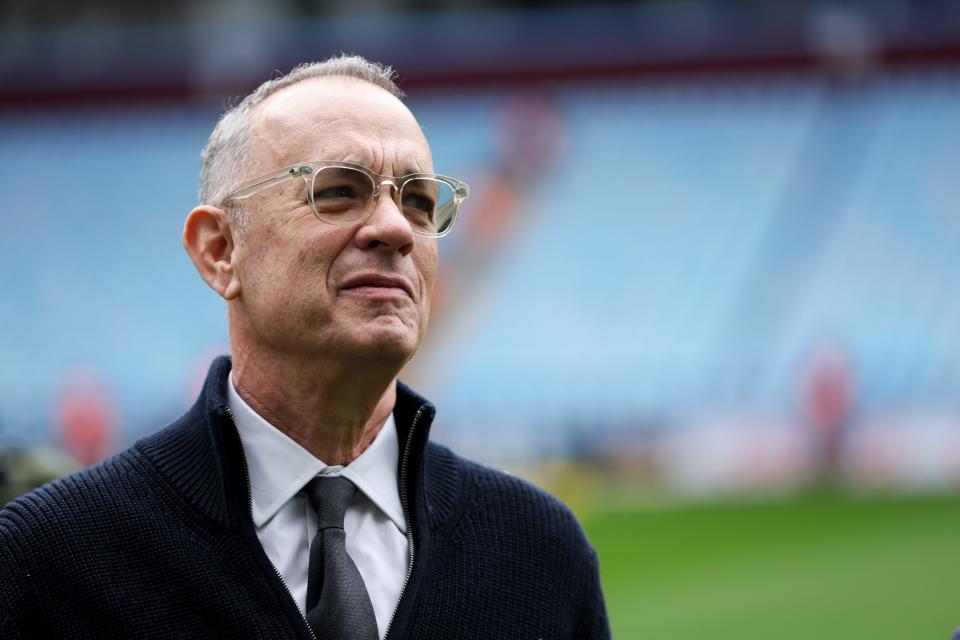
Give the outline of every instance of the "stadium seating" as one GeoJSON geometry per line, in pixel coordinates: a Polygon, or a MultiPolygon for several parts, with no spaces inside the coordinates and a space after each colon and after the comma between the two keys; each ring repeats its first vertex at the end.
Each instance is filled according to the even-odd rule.
{"type": "MultiPolygon", "coordinates": [[[[900,73],[846,89],[806,75],[567,84],[547,92],[565,127],[567,143],[546,174],[523,191],[515,232],[466,293],[470,318],[432,344],[425,390],[440,401],[445,438],[466,437],[480,425],[505,425],[484,434],[528,440],[547,449],[589,430],[674,420],[707,408],[760,405],[792,410],[805,360],[822,344],[840,347],[853,364],[860,404],[868,408],[916,402],[948,403],[960,390],[960,301],[954,292],[960,224],[956,167],[960,165],[960,75],[900,73]]],[[[97,371],[115,396],[127,440],[175,416],[188,401],[201,361],[226,343],[222,304],[197,279],[178,239],[184,215],[195,202],[199,153],[218,108],[201,107],[25,113],[0,120],[3,154],[0,268],[6,274],[0,340],[0,437],[28,442],[48,438],[63,377],[76,368],[97,371]]],[[[495,122],[508,92],[491,90],[467,96],[424,93],[411,101],[434,145],[437,168],[472,182],[496,159],[495,122]]],[[[443,257],[455,263],[461,238],[450,238],[443,257]]]]}

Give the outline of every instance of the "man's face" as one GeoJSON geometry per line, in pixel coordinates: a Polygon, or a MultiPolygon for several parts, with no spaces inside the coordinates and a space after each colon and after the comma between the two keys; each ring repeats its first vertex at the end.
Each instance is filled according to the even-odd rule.
{"type": "MultiPolygon", "coordinates": [[[[436,240],[415,235],[385,187],[372,213],[365,221],[333,226],[318,219],[310,208],[303,180],[289,180],[246,201],[248,225],[236,238],[234,261],[241,288],[239,297],[231,303],[231,312],[244,314],[247,338],[266,348],[298,357],[316,355],[404,362],[414,354],[426,331],[437,264],[436,240]]],[[[380,88],[352,79],[325,78],[304,81],[281,90],[266,100],[254,111],[250,134],[249,175],[238,176],[237,183],[301,161],[346,161],[367,166],[381,175],[400,176],[414,172],[433,172],[430,148],[412,113],[398,100],[380,88]]]]}

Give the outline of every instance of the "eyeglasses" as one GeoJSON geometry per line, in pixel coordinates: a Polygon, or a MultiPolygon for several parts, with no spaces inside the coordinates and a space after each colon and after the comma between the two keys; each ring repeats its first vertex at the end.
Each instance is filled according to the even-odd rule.
{"type": "Polygon", "coordinates": [[[462,203],[470,192],[467,184],[453,178],[437,174],[415,173],[399,177],[379,175],[364,166],[346,162],[317,161],[294,165],[245,183],[223,200],[243,200],[267,188],[297,177],[303,177],[306,188],[306,198],[318,219],[333,225],[352,223],[364,220],[370,215],[379,199],[382,186],[389,185],[394,200],[416,234],[429,237],[442,237],[451,230],[462,203]]]}

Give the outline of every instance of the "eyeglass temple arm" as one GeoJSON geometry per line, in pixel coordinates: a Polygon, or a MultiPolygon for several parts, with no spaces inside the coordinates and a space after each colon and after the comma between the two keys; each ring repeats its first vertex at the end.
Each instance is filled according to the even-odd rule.
{"type": "Polygon", "coordinates": [[[273,175],[243,187],[229,196],[226,200],[238,200],[248,198],[262,190],[291,178],[298,177],[311,173],[313,171],[308,167],[298,166],[282,170],[273,175]]]}

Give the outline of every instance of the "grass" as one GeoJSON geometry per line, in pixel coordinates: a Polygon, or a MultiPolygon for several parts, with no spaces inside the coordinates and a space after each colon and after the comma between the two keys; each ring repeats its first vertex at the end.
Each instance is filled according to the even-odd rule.
{"type": "Polygon", "coordinates": [[[584,516],[584,525],[600,556],[603,583],[615,639],[661,638],[679,640],[852,638],[889,639],[949,638],[960,622],[960,496],[861,497],[822,493],[771,501],[736,501],[641,508],[608,507],[584,516]]]}

